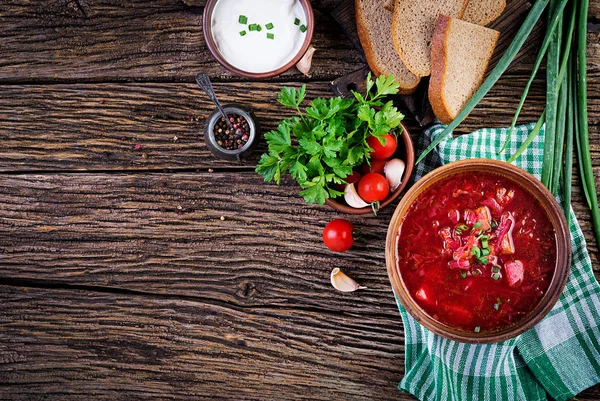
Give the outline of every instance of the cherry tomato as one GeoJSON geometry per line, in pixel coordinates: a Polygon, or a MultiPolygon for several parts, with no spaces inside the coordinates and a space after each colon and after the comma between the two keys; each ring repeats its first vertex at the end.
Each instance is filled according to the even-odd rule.
{"type": "Polygon", "coordinates": [[[333,188],[343,193],[345,189],[347,184],[353,184],[357,183],[360,179],[361,178],[361,174],[357,171],[353,171],[352,174],[348,175],[344,180],[346,184],[335,184],[334,183],[333,188]]]}
{"type": "Polygon", "coordinates": [[[353,184],[359,181],[361,177],[361,175],[359,172],[355,171],[353,171],[352,174],[349,175],[344,179],[347,184],[353,184]]]}
{"type": "Polygon", "coordinates": [[[372,136],[367,139],[367,144],[374,150],[371,154],[371,158],[382,160],[390,158],[395,152],[397,148],[397,141],[395,136],[390,134],[386,134],[381,136],[383,140],[384,144],[381,143],[378,138],[372,136]]]}
{"type": "Polygon", "coordinates": [[[322,237],[325,244],[330,250],[337,252],[344,252],[350,249],[354,245],[353,232],[354,226],[348,221],[344,219],[336,219],[327,224],[323,231],[322,237]]]}
{"type": "Polygon", "coordinates": [[[358,184],[358,194],[365,202],[370,203],[383,200],[389,195],[389,185],[386,179],[381,174],[373,173],[369,173],[362,177],[358,184]]]}
{"type": "Polygon", "coordinates": [[[369,164],[365,163],[360,167],[361,171],[362,174],[365,175],[369,173],[374,173],[383,174],[384,172],[384,167],[387,161],[388,160],[384,160],[372,159],[369,166],[369,164]]]}

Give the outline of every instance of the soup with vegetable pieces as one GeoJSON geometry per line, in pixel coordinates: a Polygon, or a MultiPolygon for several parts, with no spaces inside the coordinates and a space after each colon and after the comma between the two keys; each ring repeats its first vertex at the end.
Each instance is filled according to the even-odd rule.
{"type": "Polygon", "coordinates": [[[488,173],[474,174],[470,173],[450,177],[435,184],[420,195],[409,208],[401,226],[398,241],[398,268],[407,289],[418,305],[439,322],[464,331],[485,332],[501,330],[519,321],[535,308],[547,290],[554,272],[556,257],[556,242],[553,227],[541,205],[536,198],[511,180],[488,173]]]}

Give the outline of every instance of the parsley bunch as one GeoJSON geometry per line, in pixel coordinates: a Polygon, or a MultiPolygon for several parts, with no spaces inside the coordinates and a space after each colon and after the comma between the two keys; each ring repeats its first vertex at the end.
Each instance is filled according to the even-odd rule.
{"type": "Polygon", "coordinates": [[[299,116],[283,120],[276,129],[264,135],[268,146],[268,153],[263,154],[255,171],[263,176],[266,182],[274,181],[279,184],[282,175],[289,173],[303,189],[299,194],[309,203],[323,204],[327,198],[333,198],[344,195],[334,187],[339,184],[345,184],[345,178],[352,173],[353,168],[369,161],[372,150],[366,142],[367,137],[375,136],[382,142],[381,136],[394,131],[398,127],[404,116],[393,105],[392,101],[383,102],[385,96],[398,94],[399,86],[392,75],[380,76],[374,83],[369,74],[367,78],[367,93],[365,97],[353,91],[354,98],[345,99],[340,97],[327,99],[317,98],[312,101],[302,114],[300,107],[306,95],[306,84],[299,89],[284,87],[280,93],[278,100],[282,105],[296,109],[299,116]]]}

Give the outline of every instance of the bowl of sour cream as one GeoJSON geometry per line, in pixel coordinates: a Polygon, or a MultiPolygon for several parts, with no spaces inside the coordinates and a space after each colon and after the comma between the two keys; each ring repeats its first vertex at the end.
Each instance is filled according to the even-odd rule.
{"type": "Polygon", "coordinates": [[[218,62],[235,74],[251,78],[267,78],[276,76],[286,71],[298,63],[310,46],[314,28],[314,15],[309,0],[208,0],[204,9],[203,26],[205,40],[209,49],[218,62]]]}

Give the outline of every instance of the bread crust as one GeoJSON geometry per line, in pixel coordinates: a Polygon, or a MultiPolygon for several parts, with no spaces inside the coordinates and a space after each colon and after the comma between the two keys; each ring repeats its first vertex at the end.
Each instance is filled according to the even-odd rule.
{"type": "MultiPolygon", "coordinates": [[[[376,76],[385,75],[390,72],[384,72],[376,61],[371,39],[368,29],[363,19],[360,4],[360,0],[355,0],[356,19],[359,38],[366,56],[367,62],[370,68],[376,76]]],[[[408,86],[399,81],[399,94],[410,94],[414,93],[421,79],[417,76],[414,85],[408,86]]]]}
{"type": "Polygon", "coordinates": [[[443,80],[446,70],[446,65],[445,61],[446,53],[446,36],[449,28],[450,18],[441,14],[438,18],[432,41],[431,50],[431,74],[428,91],[428,97],[434,113],[437,118],[444,124],[449,124],[453,119],[446,104],[442,95],[443,87],[443,80]]]}

